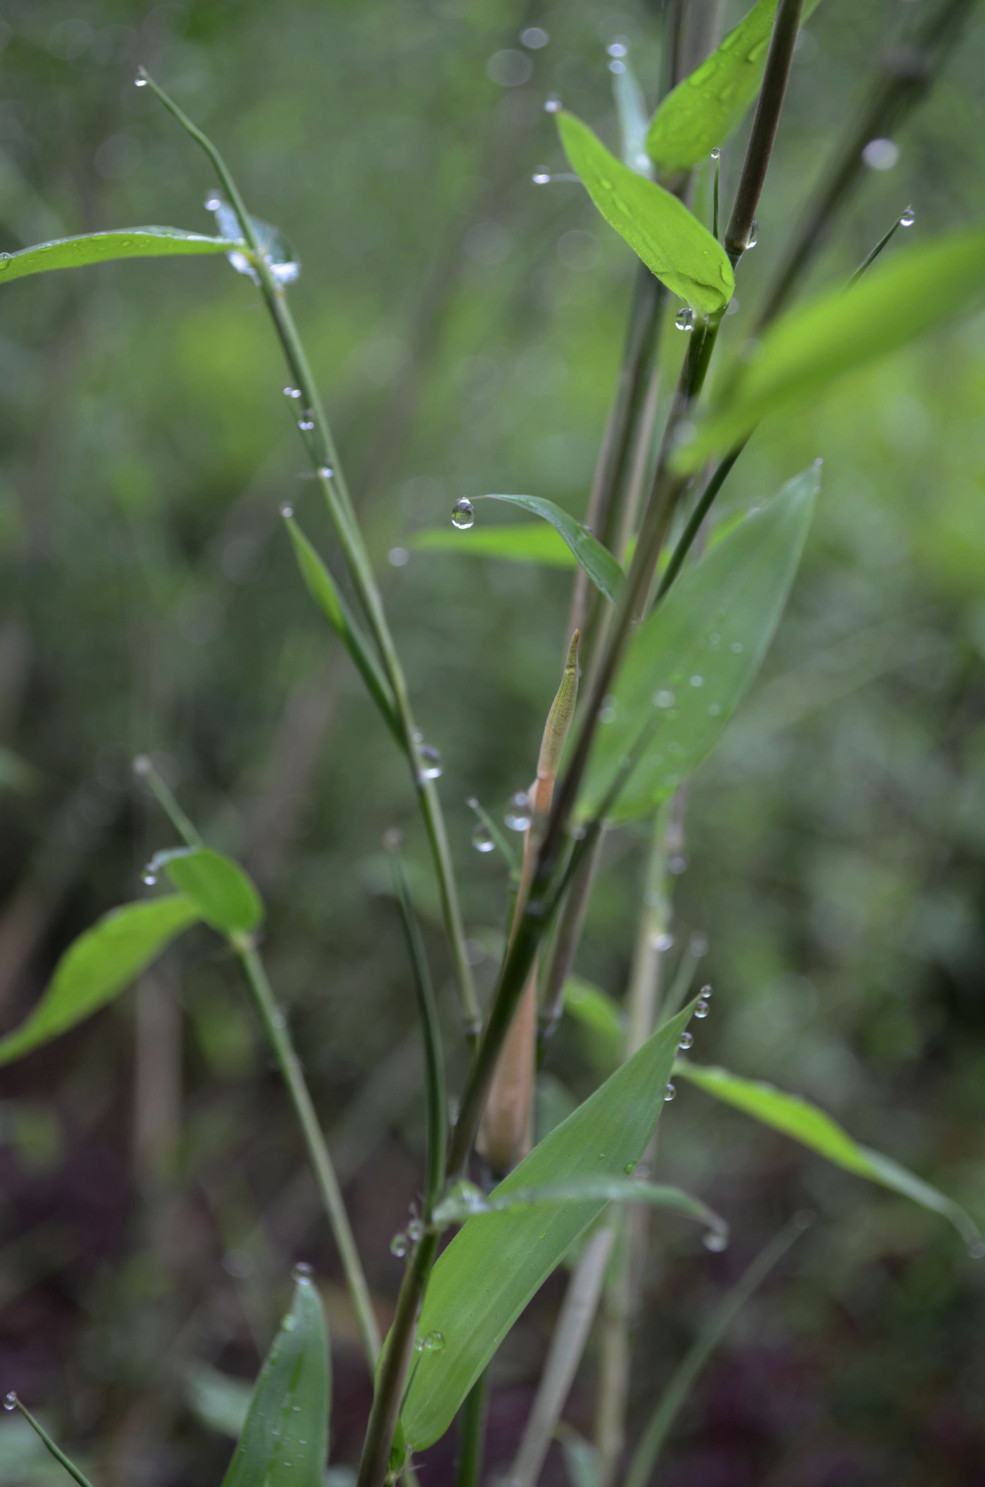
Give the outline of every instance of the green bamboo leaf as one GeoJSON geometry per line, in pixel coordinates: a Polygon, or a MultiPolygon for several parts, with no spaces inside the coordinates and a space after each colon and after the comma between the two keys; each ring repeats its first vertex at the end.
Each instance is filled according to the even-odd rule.
{"type": "Polygon", "coordinates": [[[400,738],[391,690],[368,641],[336,586],[333,577],[313,545],[300,528],[291,512],[284,517],[290,535],[298,565],[307,590],[330,624],[339,636],[357,667],[370,693],[392,731],[400,738]]]}
{"type": "Polygon", "coordinates": [[[677,1187],[633,1181],[628,1177],[590,1175],[528,1188],[516,1188],[504,1193],[498,1190],[488,1195],[472,1183],[461,1183],[434,1209],[433,1218],[437,1225],[462,1223],[474,1217],[499,1213],[509,1213],[546,1204],[594,1201],[640,1204],[679,1212],[701,1223],[723,1243],[727,1243],[728,1227],[724,1220],[705,1204],[677,1187]]]}
{"type": "Polygon", "coordinates": [[[174,228],[161,226],[143,226],[129,229],[96,233],[46,242],[9,254],[0,254],[0,284],[49,270],[66,269],[126,258],[229,252],[237,244],[226,238],[215,238],[174,228]]]}
{"type": "Polygon", "coordinates": [[[223,1482],[223,1487],[321,1487],[328,1450],[328,1417],[331,1379],[326,1330],[321,1302],[310,1276],[297,1273],[293,1300],[265,1360],[255,1386],[239,1443],[223,1482]]]}
{"type": "Polygon", "coordinates": [[[606,815],[622,822],[644,815],[670,796],[711,751],[753,681],[782,614],[806,538],[820,473],[815,466],[795,478],[684,574],[631,641],[591,755],[578,807],[582,818],[597,815],[626,758],[638,754],[638,761],[606,815]]]}
{"type": "Polygon", "coordinates": [[[583,182],[600,213],[623,238],[663,284],[704,316],[716,315],[725,309],[734,291],[734,275],[725,250],[678,198],[623,164],[607,150],[589,128],[571,114],[561,112],[557,117],[561,138],[570,163],[583,182]]]}
{"type": "Polygon", "coordinates": [[[985,298],[985,229],[945,237],[878,263],[848,291],[825,294],[783,316],[767,329],[754,351],[722,385],[704,420],[696,426],[693,439],[680,447],[675,462],[682,471],[699,468],[708,457],[729,448],[767,415],[790,412],[813,401],[837,379],[904,346],[924,333],[947,323],[985,298]]]}
{"type": "Polygon", "coordinates": [[[111,911],[73,942],[60,959],[47,989],[26,1023],[0,1040],[0,1065],[6,1064],[56,1037],[89,1016],[126,988],[177,935],[200,918],[197,907],[181,893],[149,902],[133,903],[111,911]]]}
{"type": "Polygon", "coordinates": [[[466,539],[459,532],[442,529],[426,529],[413,534],[409,544],[414,550],[451,551],[471,557],[498,558],[572,570],[577,565],[574,555],[555,528],[537,523],[522,523],[472,529],[466,539]]]}
{"type": "Polygon", "coordinates": [[[163,869],[172,882],[195,906],[201,919],[215,929],[227,933],[245,933],[257,927],[264,917],[264,907],[258,891],[246,873],[231,859],[210,849],[193,847],[159,852],[148,866],[155,876],[163,869]]]}
{"type": "Polygon", "coordinates": [[[550,524],[560,536],[586,574],[608,601],[614,602],[624,575],[617,561],[592,533],[567,512],[550,500],[525,495],[503,494],[485,494],[475,500],[492,500],[512,504],[528,511],[550,524]]]}
{"type": "MultiPolygon", "coordinates": [[[[552,1202],[508,1213],[494,1213],[469,1220],[439,1259],[427,1289],[418,1328],[422,1346],[400,1418],[411,1450],[422,1449],[444,1434],[464,1398],[524,1307],[606,1203],[594,1196],[579,1202],[552,1202]]],[[[691,1005],[662,1028],[565,1121],[544,1138],[491,1195],[498,1201],[512,1192],[588,1178],[619,1178],[631,1171],[644,1154],[663,1107],[663,1098],[678,1043],[693,1010],[691,1005]]]]}
{"type": "Polygon", "coordinates": [[[625,1031],[624,1017],[620,1005],[604,991],[579,977],[570,976],[564,984],[564,1010],[569,1013],[589,1035],[588,1040],[594,1058],[607,1069],[618,1063],[623,1044],[625,1031]]]}
{"type": "Polygon", "coordinates": [[[623,163],[636,172],[648,177],[652,175],[651,163],[646,148],[648,128],[648,111],[644,94],[634,70],[627,58],[622,60],[622,65],[612,76],[613,95],[619,120],[623,163]]]}
{"type": "MultiPolygon", "coordinates": [[[[705,60],[665,98],[654,115],[647,136],[647,149],[651,160],[661,171],[672,172],[695,165],[728,140],[759,91],[778,0],[760,0],[705,60]]],[[[802,17],[805,21],[816,8],[820,0],[805,0],[802,17]]]]}
{"type": "Polygon", "coordinates": [[[893,1160],[856,1142],[839,1124],[813,1103],[763,1082],[744,1078],[719,1067],[694,1065],[688,1060],[679,1060],[674,1071],[711,1095],[820,1154],[835,1165],[885,1187],[950,1220],[974,1254],[985,1254],[981,1231],[961,1206],[893,1160]]]}

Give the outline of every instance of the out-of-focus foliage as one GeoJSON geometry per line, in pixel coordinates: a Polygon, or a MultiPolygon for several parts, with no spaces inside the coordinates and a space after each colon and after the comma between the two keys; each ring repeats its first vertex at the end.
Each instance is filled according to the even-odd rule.
{"type": "MultiPolygon", "coordinates": [[[[530,492],[582,517],[620,352],[634,262],[575,182],[533,186],[531,174],[566,170],[544,99],[553,92],[618,148],[604,47],[621,38],[653,102],[656,27],[642,6],[489,4],[224,0],[206,5],[11,0],[0,23],[6,86],[0,109],[0,250],[150,220],[212,231],[202,200],[215,184],[179,129],[132,79],[141,62],[217,137],[257,214],[285,230],[303,265],[292,295],[379,567],[428,744],[436,746],[478,978],[486,985],[505,919],[505,873],[497,855],[472,852],[472,794],[496,813],[528,780],[564,646],[570,572],[415,547],[415,533],[448,526],[453,500],[491,490],[530,492]],[[546,47],[519,41],[532,24],[550,33],[546,47]]],[[[0,780],[0,998],[6,1030],[33,1005],[67,941],[110,907],[138,894],[140,866],[175,839],[129,775],[132,755],[151,752],[212,845],[242,860],[268,902],[264,950],[305,1058],[385,1321],[401,1269],[388,1248],[422,1180],[423,1121],[413,997],[379,838],[389,825],[405,831],[414,891],[425,920],[437,910],[405,769],[345,653],[304,592],[278,508],[289,500],[310,537],[332,552],[319,496],[302,469],[276,346],[249,283],[218,258],[118,263],[11,284],[0,298],[0,749],[31,772],[32,789],[0,780]]],[[[761,429],[728,484],[728,510],[740,511],[824,454],[825,486],[793,599],[756,688],[690,791],[667,976],[696,934],[717,993],[695,1055],[811,1097],[853,1132],[982,1214],[985,645],[981,324],[969,320],[761,429]]],[[[277,1323],[290,1259],[316,1261],[335,1349],[334,1456],[355,1458],[371,1389],[294,1127],[226,953],[196,929],[117,1007],[2,1076],[1,1372],[100,1482],[214,1487],[230,1451],[186,1406],[186,1367],[194,1360],[251,1379],[277,1323]]],[[[667,1481],[807,1487],[857,1480],[964,1487],[982,1470],[983,1278],[936,1218],[854,1180],[683,1087],[662,1125],[658,1179],[694,1190],[732,1222],[731,1249],[711,1258],[684,1226],[662,1235],[643,1293],[660,1322],[638,1329],[634,1421],[727,1285],[795,1207],[815,1207],[821,1220],[744,1314],[665,1448],[667,1481]]],[[[815,291],[839,286],[911,200],[917,220],[886,252],[974,224],[985,145],[970,124],[985,45],[980,15],[931,99],[900,133],[896,168],[872,172],[810,277],[815,291]]],[[[887,34],[918,7],[829,2],[800,44],[781,140],[723,337],[737,351],[779,249],[887,34]]],[[[643,844],[629,832],[610,844],[576,972],[621,998],[631,952],[643,844]]],[[[556,1293],[550,1290],[508,1343],[495,1378],[492,1461],[508,1460],[528,1406],[556,1293]]],[[[550,1055],[550,1102],[559,1107],[598,1082],[579,1030],[562,1030],[550,1055]]],[[[0,1482],[48,1482],[18,1433],[0,1482]]],[[[588,1391],[574,1395],[567,1417],[590,1434],[588,1391]]],[[[725,201],[742,159],[738,144],[722,155],[725,201]]],[[[683,349],[671,322],[664,342],[669,372],[683,349]]],[[[431,947],[440,990],[448,971],[436,930],[431,947]]],[[[446,1481],[450,1442],[428,1470],[446,1481]]]]}

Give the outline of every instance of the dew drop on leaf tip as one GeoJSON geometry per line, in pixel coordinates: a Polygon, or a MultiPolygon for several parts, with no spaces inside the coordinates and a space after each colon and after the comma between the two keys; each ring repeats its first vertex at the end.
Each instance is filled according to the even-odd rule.
{"type": "Polygon", "coordinates": [[[223,204],[220,196],[215,191],[210,191],[206,196],[204,200],[204,206],[207,211],[214,212],[218,211],[223,204]]]}
{"type": "Polygon", "coordinates": [[[11,1391],[5,1394],[3,1401],[3,1407],[5,1411],[10,1412],[17,1408],[18,1401],[18,1397],[15,1391],[11,1391]]]}
{"type": "Polygon", "coordinates": [[[916,217],[915,209],[911,205],[904,210],[899,219],[899,227],[908,228],[914,224],[916,217]]]}
{"type": "Polygon", "coordinates": [[[718,161],[721,155],[721,151],[719,147],[714,147],[710,153],[710,159],[713,161],[718,161]]]}
{"type": "Polygon", "coordinates": [[[675,318],[675,325],[678,330],[688,332],[693,331],[695,324],[695,320],[694,311],[689,307],[684,307],[677,314],[675,318]]]}
{"type": "Polygon", "coordinates": [[[294,512],[293,506],[287,502],[283,502],[280,506],[280,515],[286,520],[293,518],[294,512]]]}
{"type": "Polygon", "coordinates": [[[460,530],[468,530],[474,525],[475,517],[474,507],[471,501],[463,497],[456,501],[452,509],[451,519],[453,526],[460,530]]]}
{"type": "Polygon", "coordinates": [[[495,848],[492,836],[488,828],[480,822],[474,829],[471,840],[473,848],[481,854],[487,854],[495,848]]]}
{"type": "Polygon", "coordinates": [[[528,792],[520,791],[514,794],[510,801],[504,818],[504,822],[508,829],[518,832],[526,831],[530,824],[531,816],[528,792]]]}
{"type": "Polygon", "coordinates": [[[628,53],[628,47],[626,43],[620,40],[616,40],[607,46],[607,54],[612,58],[618,59],[625,58],[628,53]]]}
{"type": "Polygon", "coordinates": [[[442,757],[439,750],[433,746],[427,745],[420,745],[418,749],[419,758],[421,762],[421,775],[424,780],[433,780],[441,777],[443,766],[442,757]]]}
{"type": "Polygon", "coordinates": [[[398,1258],[402,1258],[407,1254],[408,1246],[408,1240],[406,1234],[402,1233],[398,1233],[391,1239],[389,1247],[392,1254],[398,1258]]]}
{"type": "Polygon", "coordinates": [[[688,1030],[684,1030],[681,1035],[678,1044],[679,1051],[686,1051],[693,1046],[694,1038],[693,1034],[688,1030]]]}
{"type": "Polygon", "coordinates": [[[709,1230],[703,1237],[703,1243],[706,1249],[714,1253],[721,1253],[727,1248],[728,1242],[726,1235],[718,1230],[709,1230]]]}
{"type": "Polygon", "coordinates": [[[531,179],[533,184],[542,185],[550,183],[551,179],[551,175],[549,171],[544,168],[538,168],[532,175],[531,179]]]}
{"type": "Polygon", "coordinates": [[[549,114],[556,114],[560,112],[563,106],[560,97],[553,95],[546,99],[544,106],[544,110],[549,114]]]}
{"type": "Polygon", "coordinates": [[[137,74],[134,79],[134,85],[139,88],[143,88],[147,86],[147,78],[141,74],[137,74]]]}
{"type": "Polygon", "coordinates": [[[675,1085],[672,1083],[668,1083],[665,1089],[663,1098],[665,1103],[672,1102],[676,1097],[677,1091],[675,1085]]]}
{"type": "Polygon", "coordinates": [[[292,1277],[296,1283],[301,1283],[311,1282],[313,1275],[313,1268],[308,1262],[299,1262],[294,1265],[292,1272],[292,1277]]]}
{"type": "Polygon", "coordinates": [[[144,884],[148,886],[154,886],[157,882],[157,872],[153,865],[149,864],[143,868],[141,875],[141,879],[144,884]]]}

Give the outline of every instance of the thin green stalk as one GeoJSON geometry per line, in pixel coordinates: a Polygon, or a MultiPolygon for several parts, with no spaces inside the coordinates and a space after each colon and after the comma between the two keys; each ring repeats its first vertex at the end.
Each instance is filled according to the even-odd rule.
{"type": "Polygon", "coordinates": [[[749,1266],[739,1281],[726,1295],[723,1301],[676,1368],[638,1445],[623,1487],[647,1487],[661,1450],[683,1403],[710,1355],[743,1307],[805,1229],[805,1220],[798,1215],[786,1226],[749,1266]]]}
{"type": "Polygon", "coordinates": [[[443,814],[433,782],[423,776],[418,755],[418,733],[403,672],[346,483],[319,391],[282,285],[276,279],[256,237],[245,203],[218,149],[142,68],[140,74],[159,100],[206,153],[235,212],[263,298],[274,325],[293,382],[302,393],[301,403],[314,423],[314,439],[305,442],[358,595],[392,689],[404,751],[410,767],[437,876],[443,915],[454,965],[464,1023],[469,1036],[478,1028],[480,1017],[443,814]]]}
{"type": "Polygon", "coordinates": [[[7,1395],[4,1401],[4,1408],[8,1410],[17,1409],[26,1420],[52,1456],[81,1487],[93,1487],[89,1480],[52,1439],[33,1414],[21,1402],[13,1393],[7,1395]]]}
{"type": "MultiPolygon", "coordinates": [[[[870,251],[849,280],[846,288],[852,288],[881,254],[903,224],[903,218],[898,218],[870,251]]],[[[912,221],[912,209],[907,209],[911,214],[908,220],[912,221]]]]}
{"type": "Polygon", "coordinates": [[[309,1091],[283,1015],[277,1006],[262,960],[247,936],[233,936],[232,944],[243,970],[254,1005],[284,1082],[301,1131],[319,1190],[328,1215],[354,1306],[363,1346],[371,1371],[375,1366],[380,1350],[380,1338],[369,1289],[349,1222],[340,1188],[309,1091]]]}
{"type": "Polygon", "coordinates": [[[480,1487],[484,1459],[489,1386],[488,1371],[483,1371],[465,1399],[459,1418],[459,1442],[456,1469],[456,1487],[480,1487]]]}
{"type": "Polygon", "coordinates": [[[708,515],[715,500],[733,467],[747,444],[751,433],[730,450],[713,472],[692,511],[670,557],[657,589],[656,600],[660,601],[672,586],[708,515]]]}
{"type": "Polygon", "coordinates": [[[178,834],[189,847],[203,847],[204,843],[195,826],[182,809],[176,798],[153,764],[152,760],[146,755],[140,755],[134,761],[133,768],[138,777],[145,780],[151,791],[178,834]]]}

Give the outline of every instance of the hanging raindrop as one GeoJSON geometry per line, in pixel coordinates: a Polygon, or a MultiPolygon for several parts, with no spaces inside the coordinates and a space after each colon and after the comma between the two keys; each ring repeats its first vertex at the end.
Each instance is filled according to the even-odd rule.
{"type": "Polygon", "coordinates": [[[504,819],[505,825],[511,830],[519,832],[526,831],[530,825],[531,817],[529,798],[527,792],[521,791],[514,794],[510,801],[504,819]]]}
{"type": "Polygon", "coordinates": [[[693,331],[695,324],[695,317],[693,309],[689,307],[684,307],[677,314],[675,320],[675,325],[678,330],[688,332],[693,331]]]}
{"type": "Polygon", "coordinates": [[[916,218],[916,214],[912,204],[904,210],[899,219],[899,227],[908,228],[914,224],[916,218]]]}
{"type": "Polygon", "coordinates": [[[422,778],[426,780],[434,780],[441,776],[443,768],[442,757],[439,750],[429,745],[419,745],[418,754],[422,765],[421,772],[422,778]]]}
{"type": "Polygon", "coordinates": [[[451,518],[453,526],[460,530],[468,530],[474,525],[475,517],[474,507],[468,499],[463,497],[456,501],[452,509],[452,514],[451,518]]]}
{"type": "Polygon", "coordinates": [[[664,1093],[664,1102],[667,1103],[672,1102],[676,1097],[677,1091],[675,1085],[672,1083],[668,1083],[664,1093]]]}
{"type": "Polygon", "coordinates": [[[494,850],[494,843],[492,835],[489,829],[484,823],[480,822],[474,829],[471,840],[473,848],[482,854],[486,854],[494,850]]]}

